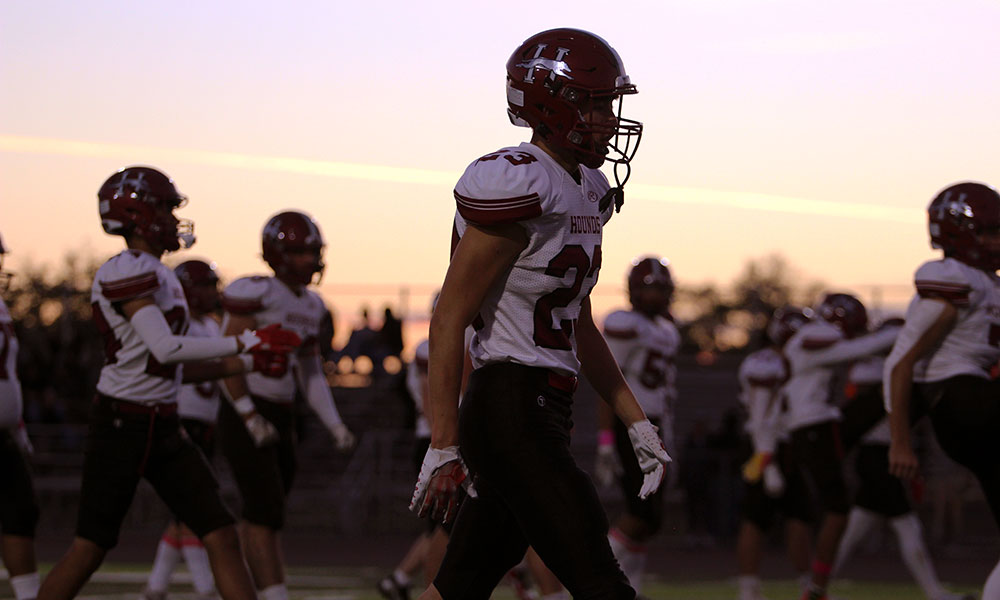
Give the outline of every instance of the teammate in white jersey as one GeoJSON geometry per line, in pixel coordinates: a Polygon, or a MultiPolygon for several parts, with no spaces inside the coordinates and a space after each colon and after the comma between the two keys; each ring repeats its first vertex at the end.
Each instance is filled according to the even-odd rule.
{"type": "MultiPolygon", "coordinates": [[[[182,559],[187,565],[196,592],[200,598],[215,598],[214,583],[207,553],[197,536],[184,524],[175,520],[168,525],[161,538],[143,597],[144,600],[161,600],[165,598],[171,574],[182,559]]],[[[213,264],[200,260],[188,260],[176,266],[173,271],[181,284],[190,312],[190,320],[187,336],[220,338],[222,334],[215,314],[220,308],[219,278],[213,264]]],[[[210,463],[214,452],[214,432],[220,401],[219,384],[214,381],[182,384],[178,394],[178,412],[182,426],[191,440],[199,447],[210,463]]]]}
{"type": "MultiPolygon", "coordinates": [[[[996,272],[1000,265],[1000,196],[994,188],[978,182],[961,182],[944,189],[931,201],[928,211],[931,246],[943,250],[944,258],[923,263],[915,273],[916,294],[907,309],[906,323],[886,363],[883,383],[890,417],[891,443],[889,453],[889,471],[902,478],[913,478],[919,471],[910,436],[910,424],[924,414],[929,414],[939,444],[950,458],[970,469],[977,478],[998,525],[1000,519],[1000,380],[990,379],[989,369],[1000,360],[1000,280],[996,272]]],[[[1000,562],[986,579],[982,600],[1000,600],[1000,562]]]]}
{"type": "Polygon", "coordinates": [[[818,318],[804,325],[784,346],[783,352],[790,365],[790,377],[783,388],[787,403],[786,426],[791,434],[792,454],[795,462],[811,481],[817,493],[822,517],[812,569],[812,581],[802,600],[817,600],[825,597],[833,561],[850,506],[842,468],[844,450],[840,433],[840,413],[835,396],[839,375],[849,362],[888,349],[894,340],[899,328],[888,328],[872,334],[863,335],[867,330],[867,310],[858,299],[848,294],[828,294],[816,308],[818,318]]]}
{"type": "Polygon", "coordinates": [[[52,569],[41,587],[38,599],[72,598],[101,563],[107,551],[116,545],[121,525],[141,477],[148,480],[173,513],[201,539],[210,555],[219,592],[225,598],[251,599],[255,596],[252,582],[244,564],[232,515],[223,503],[214,474],[200,451],[181,431],[177,413],[177,391],[182,380],[210,379],[241,372],[259,362],[254,358],[235,355],[264,349],[286,354],[301,342],[294,333],[275,328],[216,338],[185,337],[189,312],[180,283],[172,271],[159,261],[163,254],[193,243],[193,224],[179,221],[172,212],[187,201],[163,173],[147,166],[125,167],[107,179],[98,192],[99,210],[105,232],[124,237],[128,249],[108,260],[96,273],[92,293],[94,319],[105,340],[106,361],[98,382],[85,451],[76,536],[67,554],[52,569]]]}
{"type": "MultiPolygon", "coordinates": [[[[619,310],[609,314],[604,323],[604,336],[628,384],[651,423],[658,428],[668,452],[674,453],[672,408],[677,396],[675,358],[681,342],[680,334],[669,316],[669,307],[675,286],[666,260],[658,257],[646,257],[634,261],[627,278],[630,310],[619,310]]],[[[598,406],[599,426],[595,477],[600,485],[607,485],[616,478],[621,483],[627,509],[615,522],[609,532],[609,541],[616,557],[634,589],[640,594],[647,553],[647,543],[661,529],[663,508],[663,487],[644,499],[637,497],[643,482],[643,475],[632,448],[627,430],[622,422],[616,419],[609,405],[602,403],[598,406]]]]}
{"type": "Polygon", "coordinates": [[[288,597],[279,533],[284,524],[286,497],[291,488],[296,470],[294,412],[295,392],[299,391],[330,433],[338,450],[346,452],[354,446],[354,437],[341,419],[323,370],[318,338],[327,310],[322,298],[308,287],[323,268],[322,255],[324,243],[320,230],[310,216],[298,211],[284,211],[270,218],[262,231],[263,258],[275,275],[244,277],[229,284],[223,293],[224,330],[227,334],[247,328],[276,323],[299,334],[304,341],[298,352],[291,356],[289,372],[282,378],[265,378],[252,373],[245,377],[230,377],[225,380],[225,390],[232,402],[223,403],[219,416],[219,427],[223,453],[230,465],[242,498],[242,541],[255,582],[265,600],[281,600],[288,597]],[[258,431],[243,425],[249,415],[264,416],[269,429],[258,431]]]}
{"type": "Polygon", "coordinates": [[[509,112],[514,123],[533,127],[532,142],[494,152],[473,161],[457,184],[453,255],[430,326],[429,402],[432,437],[410,506],[421,514],[436,513],[453,518],[458,486],[467,486],[469,497],[461,506],[441,569],[422,598],[485,599],[530,544],[575,598],[635,598],[605,537],[609,524],[589,476],[577,466],[569,448],[572,397],[580,369],[627,426],[646,481],[640,493],[646,497],[660,486],[668,456],[656,431],[636,401],[592,317],[589,298],[600,268],[602,229],[621,199],[621,181],[613,191],[598,169],[608,158],[627,171],[642,125],[619,117],[621,95],[636,93],[616,52],[601,38],[581,30],[557,29],[531,36],[513,54],[507,63],[509,112]],[[469,349],[474,368],[459,412],[464,330],[470,323],[476,329],[469,349]]]}
{"type": "MultiPolygon", "coordinates": [[[[35,556],[34,540],[39,511],[27,458],[33,450],[22,419],[23,400],[17,372],[18,343],[12,317],[5,302],[0,297],[0,526],[3,564],[9,575],[10,584],[17,600],[35,599],[39,588],[39,579],[35,556]]],[[[8,251],[0,239],[0,292],[5,291],[11,274],[3,270],[3,256],[8,251]]]]}
{"type": "MultiPolygon", "coordinates": [[[[909,494],[899,479],[888,472],[888,455],[890,436],[888,418],[884,418],[863,436],[859,445],[855,462],[858,487],[845,530],[834,562],[832,574],[837,576],[857,548],[877,527],[888,521],[897,538],[899,550],[906,566],[929,600],[976,600],[971,596],[946,591],[938,578],[923,537],[921,522],[913,507],[909,494]]],[[[870,394],[882,402],[882,378],[885,356],[877,355],[858,361],[851,366],[848,379],[849,395],[861,398],[870,394]]]]}
{"type": "Polygon", "coordinates": [[[783,346],[811,317],[811,311],[786,305],[773,313],[766,329],[770,345],[752,353],[743,360],[739,369],[740,399],[747,416],[745,427],[750,436],[754,454],[742,469],[744,488],[741,504],[742,517],[737,542],[739,600],[762,600],[759,572],[766,532],[772,527],[777,514],[784,516],[788,555],[800,581],[808,581],[812,540],[811,525],[813,518],[808,491],[804,479],[791,458],[787,432],[783,422],[783,404],[782,387],[789,377],[788,364],[781,352],[783,346]]]}

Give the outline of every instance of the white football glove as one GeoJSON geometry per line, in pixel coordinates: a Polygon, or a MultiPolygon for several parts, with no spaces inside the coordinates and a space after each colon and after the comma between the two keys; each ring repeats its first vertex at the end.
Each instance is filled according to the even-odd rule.
{"type": "Polygon", "coordinates": [[[356,441],[356,437],[342,422],[332,426],[329,430],[335,444],[335,448],[341,452],[347,452],[354,448],[356,441]]]}
{"type": "Polygon", "coordinates": [[[459,490],[463,486],[470,497],[477,497],[469,472],[460,455],[458,446],[449,446],[441,449],[430,447],[425,454],[409,509],[416,512],[421,517],[429,514],[435,519],[439,519],[443,522],[448,522],[458,508],[459,490]]]}
{"type": "Polygon", "coordinates": [[[594,477],[599,487],[608,487],[612,485],[622,473],[622,467],[613,440],[613,435],[610,431],[604,432],[602,431],[599,438],[596,455],[594,473],[594,477]]]}
{"type": "Polygon", "coordinates": [[[783,494],[785,489],[785,480],[778,466],[772,462],[767,465],[763,471],[763,483],[765,491],[769,497],[778,498],[783,494]]]}
{"type": "Polygon", "coordinates": [[[261,447],[272,443],[278,440],[279,435],[273,424],[257,412],[252,400],[249,396],[244,396],[233,403],[234,408],[242,418],[250,436],[256,447],[261,447]]]}
{"type": "Polygon", "coordinates": [[[659,488],[664,476],[665,464],[672,461],[665,448],[656,428],[647,418],[633,423],[628,429],[628,433],[641,470],[645,474],[642,486],[638,495],[640,499],[645,499],[659,488]]]}

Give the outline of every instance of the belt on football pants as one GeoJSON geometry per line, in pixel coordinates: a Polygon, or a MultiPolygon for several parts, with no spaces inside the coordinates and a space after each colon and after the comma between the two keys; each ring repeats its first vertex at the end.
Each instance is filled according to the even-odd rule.
{"type": "Polygon", "coordinates": [[[570,394],[574,393],[578,385],[578,377],[574,376],[569,376],[560,374],[554,371],[548,370],[548,385],[559,390],[570,394]]]}
{"type": "Polygon", "coordinates": [[[178,407],[177,402],[164,403],[160,403],[149,405],[118,399],[102,395],[97,395],[96,401],[105,403],[111,411],[120,414],[158,416],[164,417],[171,416],[177,413],[178,407]]]}

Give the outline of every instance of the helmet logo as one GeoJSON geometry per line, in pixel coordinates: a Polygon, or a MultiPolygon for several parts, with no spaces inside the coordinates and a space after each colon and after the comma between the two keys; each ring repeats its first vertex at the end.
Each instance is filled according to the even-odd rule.
{"type": "Polygon", "coordinates": [[[569,49],[560,47],[557,50],[555,59],[545,58],[541,56],[542,51],[548,46],[545,44],[538,44],[533,58],[527,61],[519,63],[517,66],[527,68],[527,72],[524,78],[524,82],[529,83],[534,83],[535,69],[538,68],[549,70],[549,74],[548,78],[553,81],[559,76],[565,77],[572,80],[571,71],[570,67],[563,60],[564,56],[569,53],[569,49]]]}
{"type": "Polygon", "coordinates": [[[134,187],[137,189],[142,189],[144,177],[145,173],[140,172],[136,173],[130,173],[120,179],[115,196],[119,196],[124,193],[126,184],[132,183],[134,180],[134,187]],[[135,178],[130,180],[129,175],[133,176],[135,178]]]}

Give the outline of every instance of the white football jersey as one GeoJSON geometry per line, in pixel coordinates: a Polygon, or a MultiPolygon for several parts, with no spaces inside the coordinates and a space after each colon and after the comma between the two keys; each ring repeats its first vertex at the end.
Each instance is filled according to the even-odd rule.
{"type": "MultiPolygon", "coordinates": [[[[322,298],[310,289],[303,289],[297,294],[275,277],[263,276],[252,276],[238,279],[227,286],[223,294],[223,306],[228,313],[255,316],[257,328],[277,323],[283,328],[293,331],[299,335],[303,342],[299,352],[312,352],[317,343],[321,322],[327,310],[322,298]]],[[[289,371],[281,378],[268,377],[256,372],[248,373],[245,378],[252,394],[277,402],[289,403],[293,401],[296,388],[294,370],[298,368],[297,353],[289,354],[289,371]]]]}
{"type": "Polygon", "coordinates": [[[468,167],[454,189],[457,206],[455,225],[458,235],[463,236],[469,224],[490,225],[517,222],[525,229],[529,241],[506,277],[501,278],[486,295],[479,314],[473,324],[476,331],[470,349],[473,365],[476,369],[488,363],[509,362],[552,369],[567,375],[576,375],[580,367],[576,354],[575,324],[579,316],[581,304],[596,284],[601,263],[602,229],[613,213],[613,205],[602,213],[599,209],[599,201],[610,187],[601,171],[580,166],[580,184],[544,151],[528,142],[478,158],[468,167]]]}
{"type": "Polygon", "coordinates": [[[6,304],[0,298],[0,428],[16,427],[22,419],[23,402],[21,386],[17,374],[17,358],[19,347],[13,324],[13,320],[6,304]]]}
{"type": "MultiPolygon", "coordinates": [[[[877,386],[881,390],[885,357],[881,355],[865,357],[851,365],[848,377],[849,383],[859,387],[877,386]]],[[[862,442],[869,444],[889,444],[891,440],[888,418],[884,417],[862,437],[862,442]]]]}
{"type": "Polygon", "coordinates": [[[661,316],[650,318],[638,312],[629,310],[620,310],[609,314],[604,323],[604,336],[630,387],[646,415],[652,417],[669,417],[673,402],[677,399],[675,358],[681,343],[680,335],[675,325],[669,320],[661,316]]]}
{"type": "Polygon", "coordinates": [[[830,420],[840,420],[840,411],[834,403],[839,390],[834,390],[835,386],[846,385],[846,375],[843,379],[836,377],[839,369],[844,369],[849,362],[886,350],[891,346],[899,332],[899,328],[886,328],[874,333],[852,339],[846,339],[838,328],[826,321],[817,319],[802,326],[784,346],[783,353],[790,365],[790,377],[784,388],[787,405],[787,428],[791,430],[830,420]]]}
{"type": "Polygon", "coordinates": [[[111,258],[97,270],[92,288],[93,318],[104,339],[105,361],[97,385],[97,390],[106,396],[147,404],[175,402],[181,378],[180,366],[176,364],[162,365],[152,355],[144,342],[118,308],[119,303],[142,297],[151,297],[164,316],[174,335],[184,335],[188,326],[188,309],[182,288],[174,273],[150,253],[129,249],[111,258]]]}
{"type": "Polygon", "coordinates": [[[431,434],[429,421],[424,413],[423,407],[424,395],[421,385],[421,374],[427,376],[429,360],[429,342],[425,339],[416,347],[414,358],[407,371],[406,380],[407,388],[415,404],[416,415],[415,434],[417,438],[429,438],[431,434]]]}
{"type": "Polygon", "coordinates": [[[925,263],[916,271],[915,282],[917,293],[910,306],[920,297],[942,298],[952,303],[959,310],[955,325],[936,349],[914,366],[914,380],[920,382],[940,381],[961,374],[989,377],[989,369],[1000,360],[1000,276],[971,267],[951,257],[925,263]]]}
{"type": "Polygon", "coordinates": [[[762,452],[774,452],[777,441],[787,437],[782,417],[784,412],[782,386],[788,379],[789,371],[787,362],[780,352],[773,348],[765,348],[751,353],[741,362],[738,373],[740,388],[740,400],[748,414],[745,428],[752,438],[755,451],[762,452]]]}
{"type": "MultiPolygon", "coordinates": [[[[200,420],[207,423],[216,423],[219,408],[221,388],[219,382],[211,380],[206,382],[182,384],[178,394],[178,413],[180,417],[200,420]]],[[[194,337],[223,337],[219,324],[211,316],[204,316],[200,318],[191,317],[187,335],[194,337]]]]}

